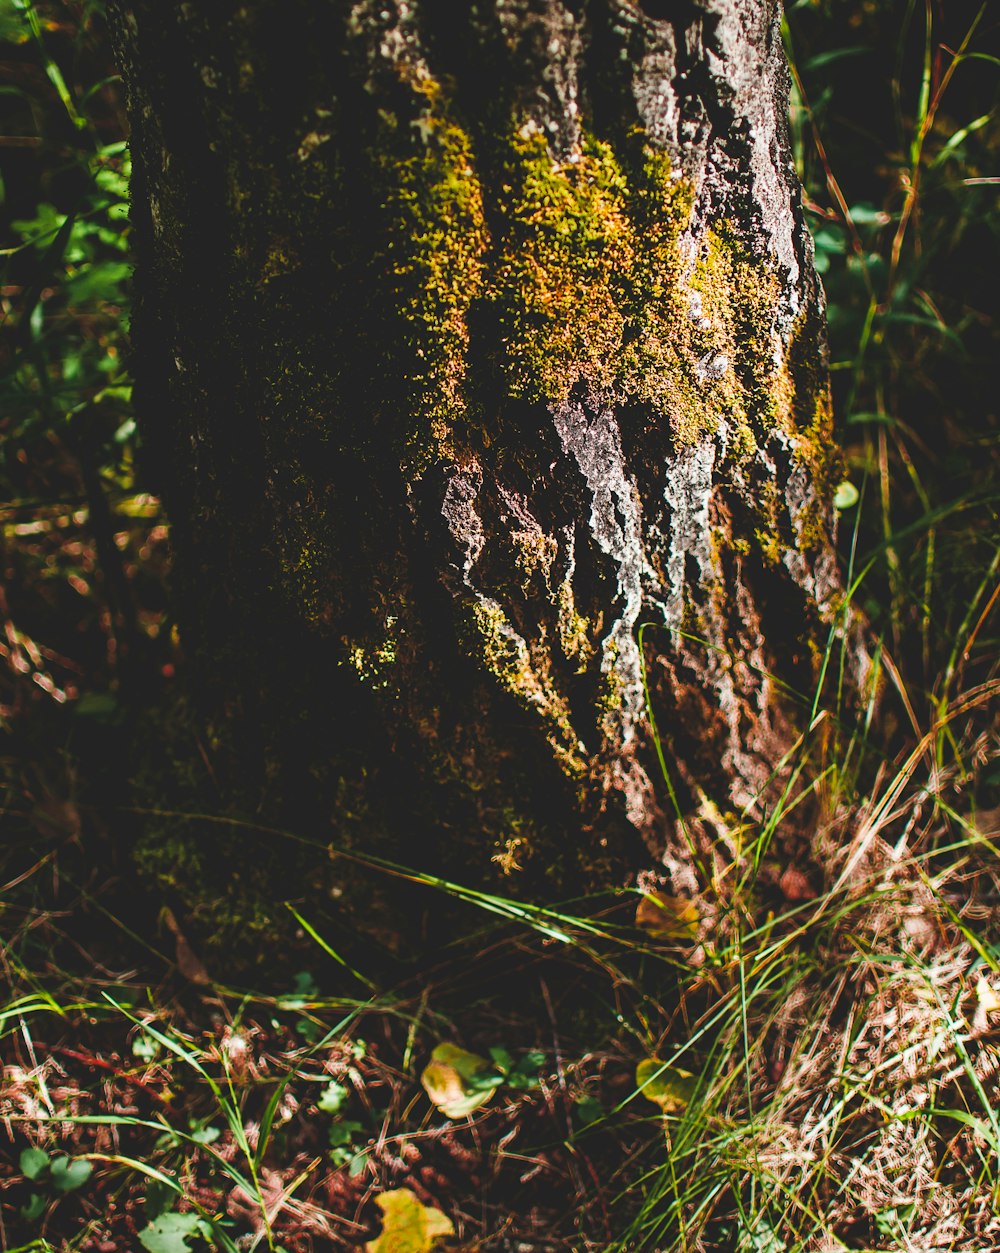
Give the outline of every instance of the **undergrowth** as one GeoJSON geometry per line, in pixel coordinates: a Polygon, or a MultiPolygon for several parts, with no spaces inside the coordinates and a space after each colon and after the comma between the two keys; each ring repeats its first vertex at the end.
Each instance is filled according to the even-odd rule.
{"type": "MultiPolygon", "coordinates": [[[[170,686],[178,656],[165,590],[168,530],[143,479],[121,354],[127,246],[121,105],[100,42],[100,6],[11,2],[0,13],[9,80],[0,162],[9,191],[4,202],[3,516],[4,852],[0,1112],[11,1141],[0,1153],[0,1241],[4,1248],[106,1250],[428,1248],[435,1239],[464,1250],[670,1250],[763,1253],[833,1250],[984,1250],[1000,1248],[1000,815],[998,429],[990,378],[999,344],[992,288],[998,236],[995,17],[897,0],[841,8],[798,0],[787,12],[796,152],[828,296],[833,381],[851,481],[838,495],[846,586],[871,625],[882,695],[846,726],[839,719],[840,632],[833,630],[809,728],[782,766],[783,792],[763,820],[723,818],[707,797],[691,835],[700,887],[690,898],[665,897],[654,880],[550,909],[523,904],[328,845],[376,886],[388,876],[464,912],[467,932],[428,961],[399,959],[392,981],[297,901],[283,902],[297,928],[291,952],[259,952],[259,970],[237,988],[214,979],[180,920],[136,882],[124,838],[145,820],[107,790],[125,756],[124,705],[170,686]],[[802,862],[781,862],[789,830],[805,845],[802,862]]],[[[658,743],[666,798],[671,795],[669,737],[658,743]]],[[[302,832],[268,832],[291,846],[302,832]]]]}

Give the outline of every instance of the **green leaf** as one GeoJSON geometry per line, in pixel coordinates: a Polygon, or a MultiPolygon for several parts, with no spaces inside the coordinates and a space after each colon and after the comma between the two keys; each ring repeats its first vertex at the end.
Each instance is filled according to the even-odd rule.
{"type": "Polygon", "coordinates": [[[850,207],[850,217],[855,226],[866,226],[870,225],[885,226],[890,220],[887,213],[868,203],[860,203],[850,207]]]}
{"type": "Polygon", "coordinates": [[[221,1133],[220,1128],[210,1125],[204,1126],[197,1126],[190,1132],[190,1139],[198,1144],[205,1145],[209,1145],[215,1142],[219,1137],[221,1133]]]}
{"type": "MultiPolygon", "coordinates": [[[[93,718],[96,722],[109,722],[119,711],[119,703],[112,693],[87,692],[75,703],[74,712],[77,716],[93,718]]],[[[132,1045],[133,1054],[147,1060],[152,1060],[159,1053],[159,1046],[148,1037],[138,1036],[132,1045]],[[141,1049],[154,1050],[144,1054],[141,1049]]]]}
{"type": "Polygon", "coordinates": [[[514,1068],[514,1058],[504,1047],[494,1046],[489,1049],[490,1056],[499,1072],[506,1074],[514,1068]]]}
{"type": "Polygon", "coordinates": [[[303,971],[294,974],[294,990],[297,995],[308,998],[314,998],[319,995],[319,988],[310,971],[303,971]]]}
{"type": "Polygon", "coordinates": [[[531,1089],[537,1087],[539,1082],[538,1075],[546,1060],[545,1053],[538,1051],[530,1051],[522,1057],[514,1068],[507,1076],[507,1082],[514,1089],[531,1089]]]}
{"type": "Polygon", "coordinates": [[[334,1148],[350,1145],[357,1132],[362,1130],[362,1124],[353,1120],[342,1120],[332,1124],[329,1130],[329,1142],[334,1148]]]}
{"type": "Polygon", "coordinates": [[[574,1116],[579,1127],[583,1128],[599,1121],[603,1118],[604,1112],[600,1102],[593,1097],[585,1094],[574,1102],[574,1116]]]}
{"type": "Polygon", "coordinates": [[[854,484],[845,479],[837,488],[834,494],[833,501],[834,507],[839,511],[843,511],[854,506],[859,501],[859,493],[854,484]]]}
{"type": "Polygon", "coordinates": [[[174,1200],[176,1194],[173,1189],[164,1182],[160,1182],[154,1179],[150,1179],[145,1190],[144,1203],[145,1214],[151,1221],[168,1211],[174,1200]]]}
{"type": "Polygon", "coordinates": [[[478,1074],[470,1076],[466,1082],[467,1089],[471,1092],[476,1092],[496,1089],[504,1083],[504,1076],[492,1070],[488,1070],[478,1074]]]}
{"type": "Polygon", "coordinates": [[[847,241],[842,233],[829,229],[821,228],[814,233],[814,241],[817,254],[828,259],[830,255],[844,255],[847,251],[847,241]]]}
{"type": "Polygon", "coordinates": [[[54,1190],[58,1193],[65,1194],[73,1191],[81,1187],[87,1182],[93,1171],[92,1163],[84,1159],[72,1159],[65,1155],[52,1159],[50,1166],[50,1176],[54,1190]]]}
{"type": "Polygon", "coordinates": [[[880,1234],[887,1237],[897,1239],[904,1234],[913,1219],[917,1206],[912,1202],[878,1211],[874,1217],[876,1227],[880,1234]]]}
{"type": "Polygon", "coordinates": [[[0,6],[0,42],[15,44],[26,43],[30,37],[30,30],[20,13],[6,5],[0,6]]]}
{"type": "Polygon", "coordinates": [[[787,1245],[774,1229],[766,1217],[758,1214],[751,1220],[741,1221],[738,1248],[738,1253],[786,1253],[787,1245]]]}
{"type": "Polygon", "coordinates": [[[805,72],[812,72],[826,65],[844,59],[870,53],[871,49],[863,45],[858,45],[833,49],[820,53],[808,59],[802,67],[805,72]]]}
{"type": "Polygon", "coordinates": [[[439,1238],[455,1234],[451,1220],[439,1210],[424,1206],[413,1193],[406,1188],[378,1194],[375,1200],[383,1214],[383,1230],[378,1239],[365,1243],[366,1253],[429,1253],[439,1238]]]}
{"type": "Polygon", "coordinates": [[[488,1102],[503,1077],[496,1074],[489,1060],[452,1044],[442,1043],[434,1049],[429,1063],[421,1075],[421,1083],[433,1104],[449,1118],[463,1118],[488,1102]]]}
{"type": "Polygon", "coordinates": [[[125,262],[111,261],[91,262],[84,266],[63,284],[67,299],[71,305],[78,306],[96,300],[109,300],[117,296],[119,290],[131,274],[131,266],[125,262]]]}
{"type": "Polygon", "coordinates": [[[682,1114],[689,1105],[697,1086],[697,1077],[683,1069],[667,1064],[655,1058],[649,1058],[639,1063],[636,1072],[636,1086],[644,1097],[658,1105],[665,1114],[672,1115],[682,1114]]]}
{"type": "Polygon", "coordinates": [[[145,1061],[152,1061],[161,1053],[161,1045],[151,1034],[144,1032],[139,1032],[132,1041],[131,1050],[134,1056],[145,1061]]]}
{"type": "Polygon", "coordinates": [[[349,1091],[345,1086],[335,1081],[331,1081],[322,1092],[317,1103],[319,1110],[334,1115],[338,1113],[348,1099],[349,1091]]]}
{"type": "Polygon", "coordinates": [[[194,1213],[176,1213],[171,1212],[160,1215],[148,1226],[138,1233],[139,1242],[150,1253],[189,1253],[188,1241],[200,1235],[206,1234],[204,1222],[194,1213]]]}
{"type": "Polygon", "coordinates": [[[19,1158],[19,1165],[22,1174],[29,1180],[38,1180],[49,1167],[49,1154],[38,1147],[29,1147],[22,1151],[19,1158]]]}
{"type": "Polygon", "coordinates": [[[21,1216],[28,1222],[33,1222],[40,1218],[45,1211],[47,1206],[47,1199],[42,1193],[36,1193],[30,1197],[28,1201],[20,1207],[21,1216]]]}
{"type": "Polygon", "coordinates": [[[307,1044],[315,1044],[324,1034],[323,1029],[319,1024],[309,1019],[304,1018],[296,1024],[295,1031],[299,1035],[305,1040],[307,1044]]]}

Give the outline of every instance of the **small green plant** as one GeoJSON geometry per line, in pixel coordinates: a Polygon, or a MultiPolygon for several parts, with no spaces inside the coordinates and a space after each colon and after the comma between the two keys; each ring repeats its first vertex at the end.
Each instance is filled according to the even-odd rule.
{"type": "Polygon", "coordinates": [[[545,1054],[538,1052],[529,1052],[517,1062],[505,1048],[497,1046],[489,1050],[491,1060],[449,1043],[441,1043],[436,1046],[421,1076],[421,1082],[432,1103],[449,1118],[464,1118],[489,1102],[495,1092],[505,1084],[511,1088],[526,1090],[538,1086],[538,1074],[545,1061],[545,1054]]]}
{"type": "Polygon", "coordinates": [[[149,1253],[190,1253],[192,1240],[211,1241],[213,1228],[195,1213],[167,1211],[158,1215],[144,1228],[138,1232],[139,1241],[149,1253]]]}
{"type": "Polygon", "coordinates": [[[38,1220],[54,1201],[84,1187],[88,1182],[93,1172],[92,1162],[83,1157],[72,1157],[64,1153],[51,1154],[41,1148],[29,1147],[21,1152],[18,1163],[22,1174],[33,1186],[32,1194],[21,1210],[22,1217],[29,1222],[38,1220]]]}

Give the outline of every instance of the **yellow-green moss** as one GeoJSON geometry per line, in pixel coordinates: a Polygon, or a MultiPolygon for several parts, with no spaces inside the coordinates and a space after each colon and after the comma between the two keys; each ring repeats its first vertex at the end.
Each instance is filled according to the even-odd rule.
{"type": "MultiPolygon", "coordinates": [[[[777,269],[748,252],[735,227],[724,222],[703,234],[690,254],[683,237],[691,222],[694,190],[638,132],[620,147],[587,135],[575,160],[556,161],[539,129],[512,119],[510,131],[479,159],[447,87],[429,80],[410,84],[425,106],[414,122],[383,114],[371,156],[381,187],[385,245],[373,262],[391,276],[386,310],[398,337],[386,347],[387,396],[400,398],[406,467],[418,475],[429,459],[456,457],[476,420],[469,373],[470,319],[481,319],[496,347],[495,363],[508,397],[546,406],[566,402],[579,387],[619,408],[634,407],[669,428],[675,448],[693,445],[726,424],[729,463],[747,463],[773,430],[780,429],[793,438],[793,452],[820,468],[828,462],[828,413],[817,327],[804,319],[786,350],[778,341],[775,314],[784,290],[777,269]]],[[[583,768],[553,650],[555,644],[581,674],[591,665],[601,626],[578,614],[570,584],[551,586],[557,549],[552,537],[526,529],[511,533],[514,597],[547,604],[523,639],[498,601],[480,598],[469,605],[466,648],[511,696],[539,716],[555,752],[571,774],[583,768]]],[[[769,564],[780,564],[791,543],[819,544],[823,512],[802,520],[795,538],[773,484],[745,528],[769,564]]],[[[605,643],[597,724],[609,729],[621,700],[614,659],[605,643]]],[[[375,645],[358,643],[349,659],[369,682],[384,670],[375,645]]]]}
{"type": "Polygon", "coordinates": [[[626,177],[609,144],[591,140],[578,160],[561,166],[553,160],[543,134],[529,131],[512,136],[503,166],[500,210],[505,229],[489,294],[497,313],[508,387],[514,397],[555,402],[565,399],[580,378],[599,390],[612,389],[626,316],[625,284],[635,262],[635,232],[629,213],[626,177]]]}
{"type": "Polygon", "coordinates": [[[292,599],[304,621],[314,627],[321,627],[328,624],[331,616],[326,585],[329,578],[330,553],[317,537],[290,533],[279,538],[281,553],[281,580],[286,594],[292,599]]]}
{"type": "Polygon", "coordinates": [[[623,162],[607,142],[588,138],[577,161],[556,163],[541,133],[523,129],[512,138],[505,152],[500,208],[504,229],[484,295],[496,312],[508,388],[514,397],[551,403],[565,401],[579,383],[616,403],[645,405],[668,421],[675,443],[686,446],[715,431],[724,416],[731,426],[731,456],[743,461],[757,448],[755,435],[783,422],[791,406],[791,395],[774,363],[773,312],[781,291],[775,270],[745,254],[735,233],[723,227],[709,232],[692,264],[684,262],[678,242],[690,219],[693,197],[690,185],[673,173],[666,155],[641,146],[641,135],[623,162]]]}
{"type": "Polygon", "coordinates": [[[277,278],[301,267],[301,259],[288,236],[283,235],[273,238],[269,243],[258,282],[262,287],[277,278]]]}
{"type": "Polygon", "coordinates": [[[539,714],[545,727],[546,737],[561,768],[571,777],[578,777],[585,769],[580,741],[573,728],[565,699],[555,690],[550,677],[549,645],[543,625],[534,652],[516,631],[498,603],[479,599],[470,606],[468,647],[476,654],[484,667],[519,704],[539,714]]]}
{"type": "Polygon", "coordinates": [[[414,86],[427,99],[424,113],[407,129],[391,114],[383,113],[374,159],[384,178],[387,239],[380,265],[387,263],[392,306],[399,330],[399,340],[392,344],[387,366],[393,377],[404,376],[410,449],[420,450],[429,444],[447,450],[452,426],[465,407],[464,383],[467,371],[468,311],[483,288],[483,260],[487,242],[481,186],[474,167],[469,136],[450,114],[446,95],[438,84],[429,79],[414,86]]]}
{"type": "Polygon", "coordinates": [[[617,665],[620,651],[617,641],[610,639],[604,643],[600,682],[595,702],[595,708],[598,724],[604,736],[613,741],[620,732],[619,717],[622,708],[625,687],[617,665]]]}
{"type": "Polygon", "coordinates": [[[576,608],[572,583],[566,579],[560,586],[557,593],[557,630],[560,646],[566,659],[576,663],[576,674],[584,673],[593,655],[594,649],[590,639],[590,620],[579,613],[576,608]]]}
{"type": "Polygon", "coordinates": [[[614,403],[643,405],[668,422],[676,443],[685,446],[716,430],[722,417],[729,421],[731,455],[738,461],[753,455],[758,435],[788,422],[797,389],[775,359],[774,310],[782,289],[775,269],[747,254],[736,233],[724,224],[707,234],[693,260],[681,255],[680,238],[690,222],[694,190],[637,131],[620,152],[595,136],[586,136],[576,159],[557,162],[537,126],[515,123],[493,156],[489,198],[495,203],[496,239],[487,230],[483,187],[469,138],[443,85],[428,79],[411,85],[427,104],[411,123],[383,113],[372,158],[383,187],[386,245],[375,261],[393,278],[389,295],[398,334],[385,363],[393,379],[403,378],[409,446],[449,454],[456,421],[468,412],[469,315],[475,305],[489,310],[499,338],[501,370],[511,397],[550,404],[565,401],[579,384],[614,403]]]}
{"type": "Polygon", "coordinates": [[[759,549],[766,563],[773,566],[780,565],[785,550],[791,537],[783,537],[781,533],[781,519],[782,503],[777,484],[770,480],[761,485],[760,492],[758,514],[764,522],[762,526],[755,528],[755,534],[759,549]]]}
{"type": "Polygon", "coordinates": [[[527,595],[531,583],[536,573],[540,573],[547,588],[553,562],[558,554],[558,543],[550,536],[539,530],[518,530],[511,533],[511,540],[514,550],[514,563],[521,577],[522,591],[527,595]]]}
{"type": "Polygon", "coordinates": [[[397,660],[398,635],[398,618],[393,614],[386,618],[383,636],[375,641],[346,641],[346,652],[347,662],[366,685],[375,690],[389,688],[392,670],[397,660]]]}

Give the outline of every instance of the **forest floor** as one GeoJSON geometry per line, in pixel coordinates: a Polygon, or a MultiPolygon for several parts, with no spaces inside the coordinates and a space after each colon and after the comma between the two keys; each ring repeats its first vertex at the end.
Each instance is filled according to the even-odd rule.
{"type": "Polygon", "coordinates": [[[173,915],[145,898],[117,849],[116,819],[77,801],[66,761],[40,764],[7,812],[4,964],[11,995],[0,1012],[5,1067],[0,1112],[10,1133],[10,1153],[0,1160],[0,1235],[6,1248],[185,1250],[203,1237],[222,1249],[429,1248],[434,1230],[455,1233],[449,1247],[498,1250],[699,1249],[1000,1249],[997,1189],[1000,1184],[1000,811],[974,807],[976,771],[998,759],[997,673],[956,694],[938,722],[876,778],[870,795],[831,811],[812,845],[822,884],[787,866],[763,891],[750,845],[735,882],[713,884],[691,901],[624,892],[556,913],[485,897],[482,925],[438,959],[385,991],[331,962],[329,945],[304,919],[297,952],[272,960],[262,952],[258,979],[238,988],[216,983],[173,915]],[[400,1244],[379,1238],[380,1197],[404,1197],[400,1244]],[[971,771],[964,778],[935,760],[945,725],[971,771]]]}
{"type": "Polygon", "coordinates": [[[833,382],[849,483],[838,497],[845,581],[871,625],[885,698],[843,727],[832,682],[821,694],[779,803],[752,823],[705,811],[735,855],[688,900],[624,889],[546,909],[441,884],[408,867],[417,891],[464,900],[465,933],[432,959],[349,965],[316,920],[300,912],[288,951],[262,950],[231,977],[129,856],[147,816],[132,807],[123,768],[137,724],[168,716],[184,686],[184,659],[169,600],[169,524],[144,478],[125,364],[128,293],[127,155],[120,97],[110,73],[99,4],[0,5],[0,47],[8,90],[0,99],[3,356],[0,362],[0,710],[3,799],[0,856],[0,1121],[0,1247],[13,1250],[375,1250],[479,1249],[499,1253],[618,1250],[790,1253],[839,1250],[1000,1251],[1000,430],[996,410],[997,70],[986,17],[886,0],[853,6],[788,5],[795,145],[828,298],[833,382]],[[807,829],[808,863],[782,864],[783,831],[807,829]]]}

